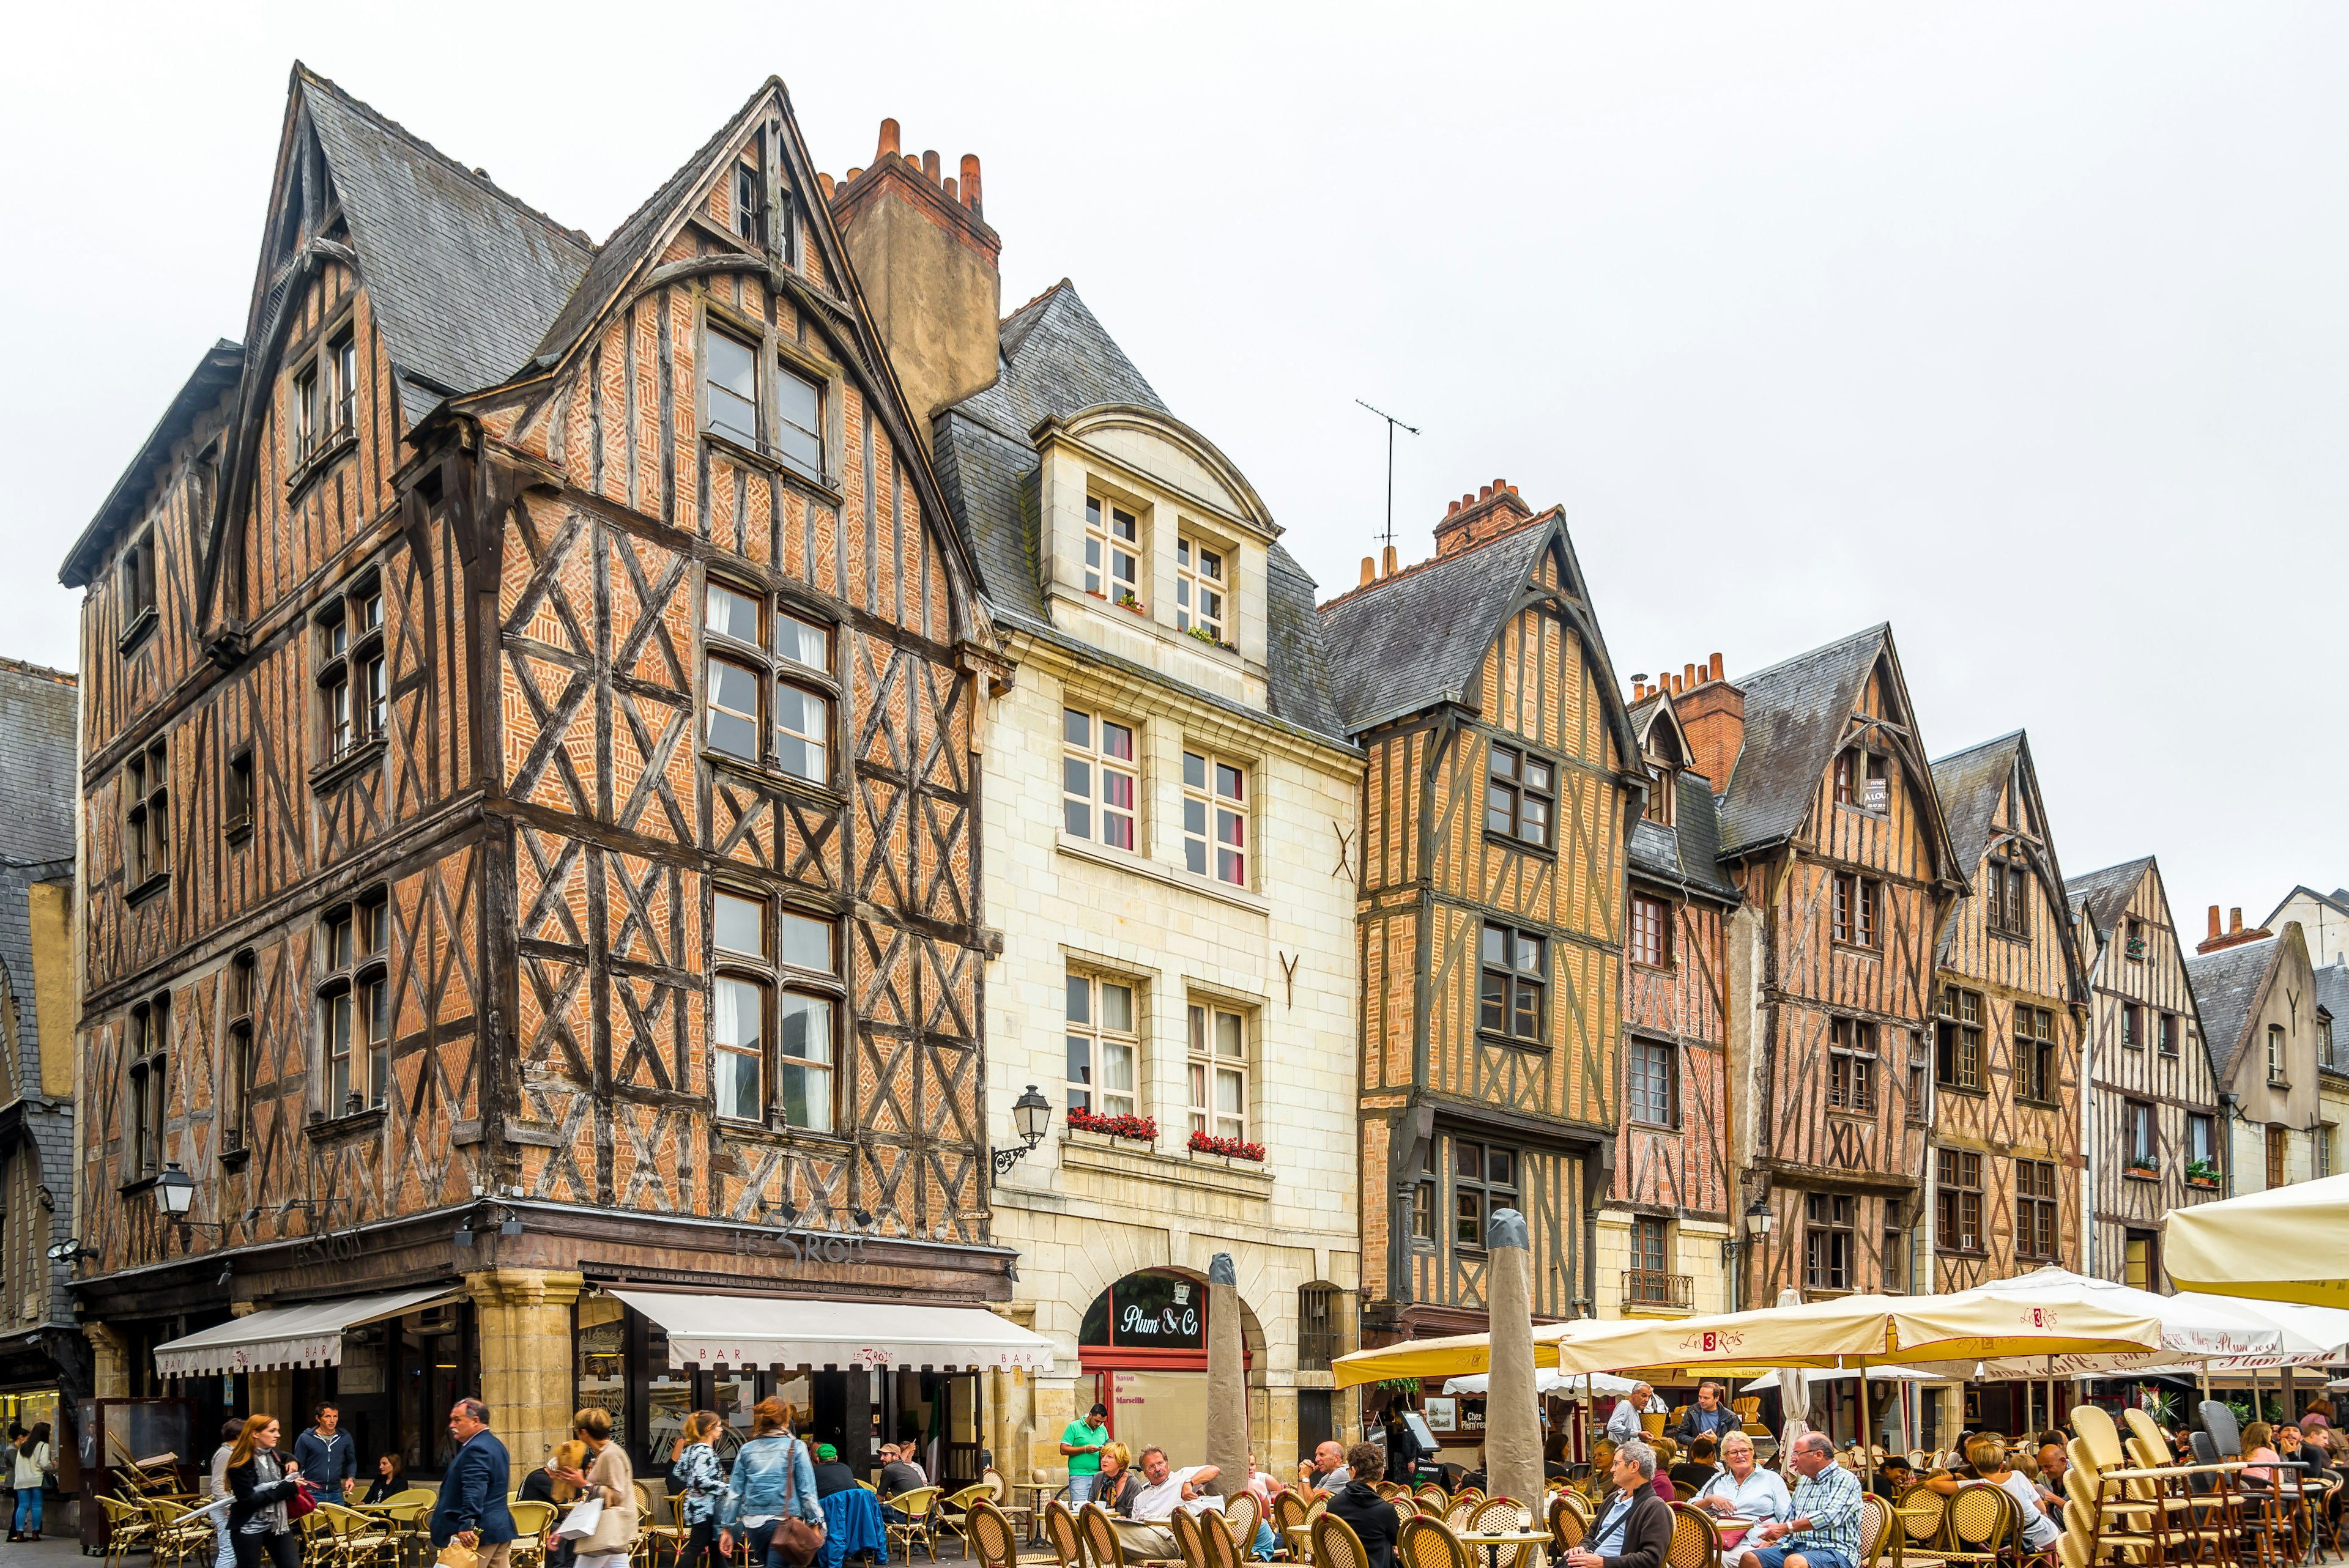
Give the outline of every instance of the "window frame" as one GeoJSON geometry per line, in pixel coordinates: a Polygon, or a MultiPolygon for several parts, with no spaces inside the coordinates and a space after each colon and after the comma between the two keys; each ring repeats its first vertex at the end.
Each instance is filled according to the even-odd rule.
{"type": "Polygon", "coordinates": [[[1144,854],[1147,841],[1142,810],[1143,799],[1142,760],[1144,751],[1143,726],[1098,709],[1078,707],[1063,702],[1061,735],[1061,832],[1104,849],[1137,855],[1144,854]],[[1112,778],[1123,778],[1130,786],[1123,804],[1112,804],[1106,788],[1112,778]],[[1112,729],[1123,731],[1129,748],[1126,755],[1121,757],[1104,749],[1112,729]],[[1073,764],[1086,768],[1086,792],[1081,795],[1071,788],[1073,764]],[[1112,820],[1124,821],[1127,841],[1119,844],[1107,836],[1112,820]],[[1083,801],[1087,826],[1082,832],[1073,826],[1072,805],[1083,801]],[[1081,741],[1071,733],[1072,719],[1085,720],[1085,736],[1081,741]]]}
{"type": "Polygon", "coordinates": [[[2014,1250],[2017,1257],[2052,1263],[2061,1255],[2059,1187],[2055,1163],[2018,1158],[2014,1162],[2015,1202],[2014,1250]]]}
{"type": "Polygon", "coordinates": [[[295,354],[285,357],[280,370],[286,379],[285,441],[287,489],[300,488],[312,478],[326,457],[355,442],[358,419],[357,390],[359,380],[355,313],[347,309],[324,326],[295,354]]]}
{"type": "Polygon", "coordinates": [[[1519,743],[1496,739],[1488,742],[1484,807],[1485,835],[1546,853],[1555,852],[1558,764],[1556,759],[1519,743]],[[1543,782],[1537,784],[1531,775],[1534,769],[1540,769],[1543,782]],[[1509,766],[1505,773],[1500,765],[1505,757],[1509,766]],[[1504,821],[1495,825],[1496,808],[1504,821]]]}
{"type": "Polygon", "coordinates": [[[1254,1079],[1254,1019],[1248,1011],[1216,998],[1194,999],[1186,1004],[1186,1077],[1189,1132],[1247,1142],[1253,1121],[1251,1095],[1254,1079]],[[1216,1092],[1226,1074],[1237,1078],[1240,1108],[1236,1116],[1221,1109],[1216,1092]],[[1236,1058],[1223,1053],[1220,1026],[1227,1018],[1237,1026],[1239,1051],[1236,1058]],[[1234,1124],[1227,1131],[1224,1125],[1227,1120],[1234,1124]]]}
{"type": "Polygon", "coordinates": [[[1851,1114],[1874,1116],[1879,1109],[1882,1058],[1878,1047],[1881,1033],[1876,1022],[1847,1016],[1836,1016],[1829,1020],[1828,1047],[1829,1068],[1827,1094],[1827,1109],[1851,1114]]]}
{"type": "Polygon", "coordinates": [[[831,438],[838,374],[835,368],[754,318],[724,308],[716,299],[704,295],[695,366],[695,412],[700,435],[829,490],[836,487],[831,465],[834,451],[831,438]],[[746,400],[739,388],[717,378],[717,357],[709,346],[717,337],[749,354],[751,394],[746,400]],[[779,377],[789,375],[806,387],[813,400],[812,424],[805,424],[787,411],[779,377]],[[745,401],[750,404],[749,439],[731,410],[745,401]],[[788,442],[783,438],[785,427],[805,438],[788,442]]]}
{"type": "Polygon", "coordinates": [[[1521,1046],[1538,1047],[1547,1043],[1549,1005],[1549,936],[1487,919],[1477,926],[1477,954],[1479,978],[1478,1029],[1481,1034],[1521,1046]],[[1501,1023],[1495,1026],[1487,1016],[1492,1004],[1491,986],[1495,978],[1503,982],[1501,1023]],[[1530,1000],[1535,1029],[1529,1034],[1517,1033],[1515,1026],[1530,1000]],[[1487,952],[1489,941],[1495,933],[1503,937],[1505,947],[1502,958],[1497,964],[1487,952]],[[1533,942],[1535,963],[1529,969],[1521,961],[1520,943],[1533,942]]]}
{"type": "Polygon", "coordinates": [[[315,1054],[317,1108],[329,1121],[386,1108],[392,1096],[393,1018],[389,996],[390,907],[388,885],[378,883],[318,912],[313,995],[317,999],[318,1024],[315,1054]],[[372,998],[375,1006],[362,1006],[362,998],[372,998]]]}
{"type": "Polygon", "coordinates": [[[1500,1208],[1517,1208],[1524,1178],[1524,1152],[1516,1147],[1496,1145],[1487,1139],[1465,1139],[1454,1136],[1446,1140],[1451,1157],[1446,1165],[1451,1201],[1449,1233],[1454,1252],[1486,1253],[1486,1233],[1492,1215],[1500,1208]],[[1474,1199],[1479,1209],[1473,1222],[1474,1239],[1464,1239],[1461,1228],[1464,1199],[1474,1199]],[[1475,1150],[1478,1176],[1466,1176],[1460,1171],[1464,1150],[1475,1150]],[[1496,1181],[1493,1177],[1493,1159],[1496,1154],[1509,1161],[1507,1178],[1496,1181]]]}
{"type": "Polygon", "coordinates": [[[1063,1106],[1070,1110],[1083,1109],[1095,1116],[1131,1116],[1143,1114],[1146,1079],[1143,1031],[1147,1000],[1143,984],[1131,976],[1071,965],[1066,971],[1064,1016],[1063,1106]],[[1123,990],[1127,995],[1128,1022],[1124,1028],[1113,1028],[1108,1022],[1100,998],[1112,989],[1123,990]],[[1126,1052],[1127,1085],[1120,1091],[1108,1087],[1112,1047],[1126,1052]],[[1067,1074],[1081,1041],[1087,1052],[1088,1078],[1081,1082],[1067,1074]],[[1079,985],[1086,992],[1086,1016],[1081,1018],[1070,1016],[1079,985]],[[1121,1108],[1110,1104],[1112,1096],[1124,1102],[1121,1108]],[[1081,1107],[1075,1102],[1081,1094],[1088,1102],[1081,1107]]]}
{"type": "Polygon", "coordinates": [[[1847,1292],[1857,1288],[1857,1202],[1851,1194],[1813,1191],[1804,1193],[1804,1253],[1802,1264],[1806,1289],[1847,1292]]]}
{"type": "Polygon", "coordinates": [[[1243,889],[1250,887],[1250,812],[1252,794],[1249,765],[1205,748],[1185,747],[1183,772],[1184,804],[1182,824],[1185,867],[1193,875],[1243,889]],[[1226,771],[1237,777],[1239,795],[1227,797],[1222,789],[1226,771]],[[1228,841],[1224,836],[1227,818],[1238,836],[1228,841]],[[1237,859],[1237,876],[1226,874],[1226,863],[1237,859]],[[1199,763],[1198,782],[1194,782],[1192,763],[1199,763]]]}
{"type": "Polygon", "coordinates": [[[1936,1086],[1970,1093],[1986,1093],[1984,1048],[1986,1031],[1987,999],[1982,993],[1952,985],[1943,985],[1935,1020],[1934,1076],[1936,1086]]]}
{"type": "Polygon", "coordinates": [[[1982,1154],[1978,1151],[1935,1145],[1935,1241],[1938,1253],[1967,1256],[1983,1256],[1988,1242],[1983,1231],[1984,1196],[1982,1154]]]}
{"type": "Polygon", "coordinates": [[[1681,1056],[1676,1042],[1634,1034],[1627,1046],[1623,1104],[1626,1121],[1660,1130],[1677,1130],[1682,1126],[1681,1056]],[[1661,1101],[1661,1115],[1646,1114],[1654,1109],[1659,1098],[1661,1101]]]}
{"type": "Polygon", "coordinates": [[[389,726],[386,639],[387,614],[380,569],[370,566],[357,573],[311,617],[316,660],[315,684],[320,695],[321,768],[329,768],[364,752],[372,743],[387,738],[389,726]]]}
{"type": "Polygon", "coordinates": [[[839,738],[843,685],[837,673],[843,627],[775,591],[717,571],[705,572],[701,594],[698,746],[705,758],[833,793],[842,789],[839,738]],[[781,693],[787,689],[822,705],[823,717],[821,740],[784,727],[781,693]],[[748,675],[756,690],[756,710],[747,715],[719,704],[716,669],[721,665],[748,675]],[[786,619],[820,635],[826,664],[820,667],[781,649],[781,624],[786,619]],[[721,593],[749,603],[757,634],[753,641],[716,622],[715,605],[721,593]],[[721,714],[750,723],[755,737],[755,755],[745,756],[718,743],[715,722],[721,714]],[[822,778],[785,763],[785,738],[822,752],[822,778]]]}
{"type": "Polygon", "coordinates": [[[1836,945],[1873,953],[1882,951],[1884,901],[1882,881],[1854,872],[1834,872],[1829,911],[1830,938],[1836,945]]]}
{"type": "Polygon", "coordinates": [[[710,1017],[706,1094],[714,1119],[722,1126],[750,1126],[800,1134],[839,1137],[843,1023],[845,1013],[845,934],[836,913],[799,903],[766,888],[721,877],[710,880],[705,913],[710,1017]],[[786,1052],[787,997],[820,1004],[825,1010],[825,1055],[820,1058],[786,1052]],[[758,1028],[751,1047],[719,1039],[717,1024],[719,986],[739,985],[754,996],[758,1028]],[[757,1086],[750,1115],[737,1109],[722,1110],[719,1057],[755,1060],[757,1086]],[[753,905],[758,923],[755,952],[724,943],[719,914],[721,897],[753,905]],[[823,1094],[802,1096],[802,1103],[824,1107],[822,1126],[812,1118],[793,1119],[788,1082],[792,1072],[823,1076],[823,1094]],[[802,920],[823,934],[824,964],[809,964],[789,950],[785,922],[802,920]]]}
{"type": "Polygon", "coordinates": [[[2217,1120],[2213,1113],[2189,1110],[2187,1114],[2186,1144],[2188,1160],[2207,1162],[2216,1173],[2221,1168],[2217,1120]]]}
{"type": "Polygon", "coordinates": [[[171,790],[170,735],[160,734],[124,760],[121,771],[124,833],[122,851],[126,892],[134,896],[168,881],[171,873],[171,790]]]}
{"type": "Polygon", "coordinates": [[[1653,969],[1672,968],[1677,959],[1673,939],[1677,908],[1667,899],[1634,891],[1630,895],[1627,921],[1627,934],[1630,963],[1653,969]]]}
{"type": "Polygon", "coordinates": [[[1227,546],[1189,531],[1178,530],[1174,598],[1176,630],[1220,647],[1230,647],[1237,640],[1230,635],[1235,555],[1227,546]],[[1210,593],[1218,601],[1218,612],[1211,617],[1199,608],[1202,599],[1210,593]],[[1210,555],[1218,562],[1218,575],[1208,574],[1203,562],[1210,555]]]}
{"type": "Polygon", "coordinates": [[[2060,1104],[2060,1054],[2057,1044],[2060,1032],[2056,1011],[2017,1001],[2012,1005],[2010,1027],[2016,1099],[2030,1104],[2051,1107],[2060,1104]]]}
{"type": "Polygon", "coordinates": [[[2182,1014],[2160,1008],[2157,1011],[2156,1025],[2157,1051],[2159,1056],[2175,1058],[2180,1054],[2182,1036],[2184,1032],[2182,1014]]]}
{"type": "Polygon", "coordinates": [[[2271,1087],[2289,1087],[2287,1057],[2289,1048],[2287,1033],[2282,1024],[2269,1023],[2265,1033],[2267,1084],[2271,1087]]]}
{"type": "Polygon", "coordinates": [[[141,529],[124,548],[117,562],[118,584],[122,602],[119,619],[122,628],[119,647],[126,652],[140,640],[157,614],[154,551],[155,528],[151,525],[141,529]]]}
{"type": "Polygon", "coordinates": [[[2026,861],[2007,854],[1992,857],[1988,866],[1992,880],[1985,913],[1986,927],[1994,934],[2026,941],[2030,938],[2029,902],[2030,871],[2026,861]]]}
{"type": "Polygon", "coordinates": [[[2290,1129],[2271,1123],[2265,1130],[2265,1186],[2267,1190],[2273,1190],[2288,1184],[2290,1129]]]}
{"type": "Polygon", "coordinates": [[[124,1130],[123,1184],[152,1181],[162,1172],[168,1131],[171,993],[162,991],[132,1005],[127,1016],[130,1037],[125,1055],[126,1105],[130,1123],[124,1130]]]}
{"type": "Polygon", "coordinates": [[[1144,577],[1142,567],[1147,557],[1142,536],[1147,507],[1110,496],[1096,487],[1090,487],[1085,499],[1083,545],[1079,570],[1079,579],[1086,594],[1120,605],[1131,599],[1136,606],[1147,606],[1139,591],[1144,577]],[[1131,570],[1121,589],[1117,568],[1121,562],[1131,570]],[[1116,525],[1120,520],[1133,527],[1130,534],[1118,534],[1116,525]]]}
{"type": "Polygon", "coordinates": [[[1889,755],[1861,743],[1846,746],[1835,758],[1833,776],[1833,803],[1878,817],[1889,817],[1891,789],[1889,755]],[[1869,805],[1867,798],[1880,785],[1883,797],[1882,804],[1869,805]],[[1866,758],[1865,764],[1856,764],[1857,758],[1866,758]]]}
{"type": "Polygon", "coordinates": [[[233,843],[251,834],[254,820],[254,748],[249,742],[231,751],[225,760],[223,781],[222,832],[233,843]]]}
{"type": "Polygon", "coordinates": [[[254,1019],[257,975],[256,954],[249,949],[235,953],[223,972],[226,986],[223,1008],[227,1043],[222,1064],[222,1114],[218,1141],[222,1155],[244,1152],[252,1144],[252,1103],[256,1054],[254,1047],[254,1019]]]}

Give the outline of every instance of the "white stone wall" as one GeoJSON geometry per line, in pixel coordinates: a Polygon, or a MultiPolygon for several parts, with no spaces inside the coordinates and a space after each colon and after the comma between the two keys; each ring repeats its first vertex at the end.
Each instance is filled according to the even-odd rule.
{"type": "Polygon", "coordinates": [[[1215,1252],[1234,1254],[1255,1364],[1259,1459],[1287,1460],[1295,1438],[1296,1387],[1330,1387],[1328,1373],[1297,1373],[1297,1289],[1311,1282],[1358,1287],[1354,1108],[1359,996],[1352,877],[1340,871],[1340,841],[1357,822],[1360,759],[1215,703],[1174,682],[1142,678],[1042,639],[1013,635],[1014,686],[990,705],[983,737],[987,918],[1005,944],[986,973],[989,1137],[999,1147],[1016,1143],[1010,1106],[1033,1083],[1053,1105],[1050,1135],[995,1186],[993,1238],[1021,1253],[1014,1305],[1056,1343],[1060,1364],[1033,1389],[1030,1468],[1058,1470],[1057,1439],[1075,1403],[1078,1330],[1086,1307],[1114,1279],[1137,1269],[1170,1267],[1203,1275],[1215,1252]],[[1069,1132],[1065,1119],[1065,979],[1072,966],[1132,982],[1137,989],[1139,1112],[1159,1122],[1155,1146],[1069,1132]],[[1136,853],[1070,838],[1061,830],[1061,713],[1068,705],[1108,714],[1136,727],[1141,779],[1136,853]],[[1188,1153],[1187,1006],[1196,999],[1240,1008],[1250,1019],[1248,1139],[1267,1148],[1262,1166],[1188,1153]],[[1229,887],[1190,874],[1183,859],[1181,763],[1187,744],[1249,765],[1250,886],[1229,887]]]}

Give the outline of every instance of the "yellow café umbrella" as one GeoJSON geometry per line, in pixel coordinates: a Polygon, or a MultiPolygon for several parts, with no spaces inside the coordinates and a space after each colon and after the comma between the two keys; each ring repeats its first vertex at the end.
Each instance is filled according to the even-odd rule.
{"type": "Polygon", "coordinates": [[[2349,1307],[2349,1176],[2340,1174],[2173,1211],[2166,1218],[2160,1255],[2178,1290],[2334,1307],[2349,1307]]]}
{"type": "MultiPolygon", "coordinates": [[[[1387,1380],[1486,1375],[1490,1370],[1490,1336],[1480,1333],[1406,1341],[1340,1356],[1332,1361],[1333,1381],[1339,1388],[1387,1380]]],[[[1557,1367],[1557,1345],[1564,1338],[1610,1326],[1594,1318],[1535,1325],[1532,1333],[1535,1367],[1557,1367]]]]}

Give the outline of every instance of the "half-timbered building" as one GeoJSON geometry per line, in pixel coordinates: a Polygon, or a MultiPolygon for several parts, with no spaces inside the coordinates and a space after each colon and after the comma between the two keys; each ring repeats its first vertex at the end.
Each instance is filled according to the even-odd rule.
{"type": "Polygon", "coordinates": [[[2158,1252],[2162,1219],[2170,1211],[2219,1196],[2225,1187],[2227,1155],[2206,1041],[2163,879],[2155,857],[2147,856],[2088,873],[2065,884],[2090,971],[2090,1003],[2082,1078],[2089,1088],[2084,1124],[2085,1181],[2084,1272],[2157,1292],[2169,1288],[2158,1252]]]}
{"type": "Polygon", "coordinates": [[[2082,1035],[2087,1006],[2086,976],[2026,736],[2018,731],[1935,761],[1931,774],[1953,844],[1971,887],[1944,920],[1938,944],[1930,1181],[1935,1290],[1960,1290],[2052,1264],[2075,1269],[2080,1259],[2080,1140],[2082,1035]]]}
{"type": "Polygon", "coordinates": [[[1595,1313],[1602,1295],[1592,1229],[1610,1182],[1619,1102],[1626,846],[1647,789],[1646,767],[1559,508],[1536,512],[1499,481],[1455,505],[1437,529],[1437,556],[1401,570],[1366,561],[1361,587],[1321,606],[1320,618],[1340,719],[1367,752],[1356,909],[1362,982],[1359,1097],[1364,1331],[1388,1340],[1482,1329],[1485,1321],[1485,1222],[1499,1208],[1521,1210],[1531,1228],[1533,1311],[1546,1320],[1595,1313]]]}
{"type": "Polygon", "coordinates": [[[983,1099],[978,688],[998,657],[966,557],[780,82],[770,80],[599,246],[296,67],[243,344],[210,353],[66,562],[65,582],[84,588],[83,851],[88,874],[80,1297],[105,1393],[180,1387],[212,1420],[229,1373],[237,1408],[287,1412],[331,1392],[364,1448],[437,1467],[448,1403],[478,1389],[519,1461],[533,1463],[582,1405],[604,1404],[641,1466],[694,1407],[741,1414],[781,1388],[861,1460],[868,1431],[910,1422],[937,1439],[948,1475],[976,1473],[976,1366],[1030,1357],[1033,1341],[977,1307],[1009,1295],[1011,1256],[990,1240],[983,1099]]]}
{"type": "Polygon", "coordinates": [[[1700,769],[1720,782],[1721,861],[1759,918],[1729,954],[1727,1122],[1733,1166],[1748,1188],[1729,1202],[1734,1212],[1758,1194],[1773,1217],[1767,1233],[1748,1235],[1739,1257],[1741,1300],[1758,1305],[1792,1287],[1808,1295],[1929,1288],[1914,1237],[1930,1233],[1924,1171],[1932,1109],[1930,1047],[1937,942],[1943,917],[1967,884],[1942,815],[1889,625],[1879,625],[1732,682],[1714,663],[1675,702],[1700,769]]]}
{"type": "Polygon", "coordinates": [[[1738,1243],[1726,1137],[1727,930],[1740,905],[1740,891],[1718,864],[1719,826],[1713,782],[1697,769],[1669,691],[1635,679],[1631,718],[1650,787],[1629,841],[1622,965],[1623,1027],[1619,1112],[1612,1178],[1597,1222],[1600,1315],[1650,1315],[1737,1309],[1723,1245],[1738,1243]]]}
{"type": "Polygon", "coordinates": [[[2224,1124],[2229,1192],[2242,1193],[2277,1188],[2327,1173],[2331,1154],[2319,1064],[2320,999],[2302,924],[2289,920],[2279,932],[2242,927],[2240,908],[2231,911],[2229,927],[2221,932],[2218,905],[2209,908],[2209,934],[2185,965],[2209,1046],[2213,1082],[2224,1124]]]}
{"type": "MultiPolygon", "coordinates": [[[[1351,1059],[1332,1045],[1350,1038],[1358,1003],[1352,870],[1362,758],[1337,721],[1326,687],[1310,580],[1287,552],[1265,500],[1207,436],[1179,420],[1065,280],[982,333],[924,318],[930,341],[981,344],[994,384],[947,406],[932,425],[938,466],[1013,671],[983,723],[988,906],[1005,913],[1000,950],[987,967],[990,1098],[1000,1146],[1016,1150],[1015,1106],[1031,1089],[1050,1100],[1050,1137],[1013,1163],[994,1189],[993,1239],[1022,1254],[1009,1312],[1053,1342],[1055,1372],[1035,1380],[1024,1433],[1007,1431],[997,1451],[1055,1477],[1067,1466],[1058,1442],[1071,1417],[1102,1402],[1119,1441],[1204,1452],[1209,1262],[1228,1253],[1248,1364],[1250,1439],[1268,1462],[1353,1429],[1329,1364],[1352,1346],[1357,1279],[1351,1059]]],[[[900,238],[890,265],[913,269],[922,229],[900,238]]]]}

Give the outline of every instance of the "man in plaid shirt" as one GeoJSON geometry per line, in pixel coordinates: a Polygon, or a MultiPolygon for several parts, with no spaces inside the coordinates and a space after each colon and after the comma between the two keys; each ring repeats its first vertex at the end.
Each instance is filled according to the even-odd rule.
{"type": "Polygon", "coordinates": [[[1810,1431],[1797,1439],[1789,1464],[1799,1479],[1793,1491],[1793,1516],[1785,1522],[1764,1522],[1746,1538],[1757,1545],[1741,1554],[1738,1568],[1861,1568],[1860,1516],[1863,1493],[1856,1475],[1836,1462],[1832,1443],[1824,1434],[1810,1431]]]}

